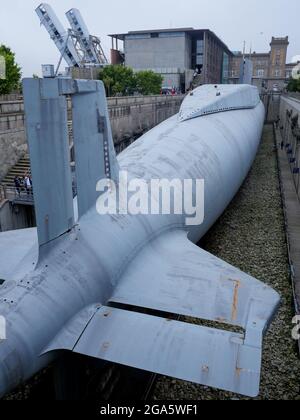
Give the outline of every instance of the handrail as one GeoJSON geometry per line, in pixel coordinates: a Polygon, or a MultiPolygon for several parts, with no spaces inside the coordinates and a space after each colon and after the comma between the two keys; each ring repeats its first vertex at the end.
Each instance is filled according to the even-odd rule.
{"type": "Polygon", "coordinates": [[[0,203],[6,199],[6,190],[4,185],[0,184],[0,203]]]}
{"type": "Polygon", "coordinates": [[[287,111],[286,115],[286,119],[285,126],[281,128],[282,140],[281,148],[286,150],[296,190],[296,192],[300,200],[300,128],[297,115],[295,117],[291,112],[287,111]]]}
{"type": "Polygon", "coordinates": [[[33,204],[34,202],[34,197],[32,188],[27,188],[27,190],[24,186],[16,187],[9,187],[2,185],[0,187],[0,199],[2,195],[4,200],[5,199],[6,199],[14,203],[21,204],[33,204]]]}

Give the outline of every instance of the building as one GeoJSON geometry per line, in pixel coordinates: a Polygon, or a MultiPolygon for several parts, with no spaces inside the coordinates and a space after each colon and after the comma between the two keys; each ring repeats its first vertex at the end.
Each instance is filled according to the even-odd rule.
{"type": "Polygon", "coordinates": [[[253,68],[252,84],[256,85],[259,89],[278,90],[283,90],[292,74],[292,70],[295,64],[286,64],[289,41],[289,37],[272,37],[269,52],[244,54],[240,52],[231,52],[227,46],[211,31],[191,28],[178,28],[176,29],[169,29],[138,31],[132,31],[125,34],[116,34],[108,35],[112,38],[111,60],[112,64],[124,63],[137,71],[150,69],[163,75],[163,86],[167,88],[175,87],[183,92],[191,86],[192,81],[197,84],[239,83],[244,59],[250,60],[253,68]],[[121,41],[123,45],[123,51],[119,46],[121,41]],[[195,69],[199,75],[195,78],[195,69]]]}
{"type": "Polygon", "coordinates": [[[126,66],[132,67],[135,71],[148,70],[152,70],[162,75],[164,79],[163,86],[167,88],[175,87],[183,92],[190,87],[194,77],[196,68],[199,76],[197,76],[199,84],[228,82],[230,60],[233,55],[227,46],[210,30],[196,30],[192,28],[179,28],[175,29],[164,29],[158,30],[136,31],[129,32],[125,34],[115,34],[109,35],[112,39],[111,60],[113,64],[125,63],[126,66]],[[124,49],[122,53],[119,47],[119,42],[123,42],[124,49]]]}
{"type": "Polygon", "coordinates": [[[278,38],[273,37],[270,44],[271,50],[267,53],[260,53],[252,52],[254,53],[244,55],[240,52],[233,53],[230,64],[229,83],[239,83],[239,71],[244,57],[251,60],[253,64],[253,81],[252,83],[260,88],[265,87],[271,90],[275,88],[282,90],[285,86],[288,78],[286,62],[287,58],[287,51],[289,43],[288,37],[278,38]]]}

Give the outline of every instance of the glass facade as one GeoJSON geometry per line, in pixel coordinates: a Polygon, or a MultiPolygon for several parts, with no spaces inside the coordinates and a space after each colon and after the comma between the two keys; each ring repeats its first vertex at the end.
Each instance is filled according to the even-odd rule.
{"type": "Polygon", "coordinates": [[[192,68],[197,70],[200,74],[201,73],[204,63],[204,41],[205,40],[197,38],[199,39],[193,39],[192,56],[192,68]]]}
{"type": "Polygon", "coordinates": [[[150,33],[132,34],[127,34],[126,37],[127,40],[143,39],[156,38],[171,38],[184,37],[186,33],[182,32],[148,32],[150,33]]]}
{"type": "Polygon", "coordinates": [[[203,53],[202,55],[198,55],[197,53],[196,60],[196,65],[203,65],[203,53]]]}
{"type": "Polygon", "coordinates": [[[227,53],[223,52],[223,56],[222,73],[222,83],[226,84],[228,83],[229,73],[229,55],[227,53]]]}
{"type": "Polygon", "coordinates": [[[203,56],[204,50],[204,40],[197,40],[196,43],[196,51],[197,55],[200,54],[202,54],[203,56]]]}

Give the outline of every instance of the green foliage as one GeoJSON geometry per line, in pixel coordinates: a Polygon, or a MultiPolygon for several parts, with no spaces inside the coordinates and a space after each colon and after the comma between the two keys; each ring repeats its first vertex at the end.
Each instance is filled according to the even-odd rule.
{"type": "Polygon", "coordinates": [[[11,50],[11,49],[3,45],[0,45],[0,56],[4,57],[5,62],[6,66],[6,79],[0,79],[0,94],[9,94],[16,90],[20,90],[21,73],[21,69],[15,61],[15,54],[11,50]]]}
{"type": "Polygon", "coordinates": [[[120,65],[110,65],[103,68],[100,73],[99,77],[103,82],[105,86],[107,95],[109,96],[124,95],[130,95],[134,93],[135,87],[135,79],[133,71],[131,68],[120,65]]]}
{"type": "Polygon", "coordinates": [[[108,96],[116,96],[120,95],[124,96],[133,94],[136,92],[144,95],[159,94],[161,89],[163,78],[152,71],[143,71],[136,73],[129,67],[121,66],[123,65],[110,65],[102,69],[98,78],[103,81],[108,96]]]}
{"type": "Polygon", "coordinates": [[[287,87],[287,90],[290,92],[300,92],[300,79],[290,79],[289,83],[287,87]]]}
{"type": "Polygon", "coordinates": [[[159,74],[156,73],[152,71],[141,71],[137,73],[136,74],[136,85],[138,92],[142,94],[143,95],[151,95],[160,94],[161,89],[163,80],[163,77],[159,74]]]}

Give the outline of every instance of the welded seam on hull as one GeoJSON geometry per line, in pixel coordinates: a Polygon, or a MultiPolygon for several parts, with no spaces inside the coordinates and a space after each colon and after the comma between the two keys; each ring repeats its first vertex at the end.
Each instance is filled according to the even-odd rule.
{"type": "Polygon", "coordinates": [[[211,110],[205,111],[198,113],[195,111],[187,116],[181,117],[179,114],[179,118],[180,122],[182,122],[186,121],[200,117],[203,117],[209,115],[221,113],[238,110],[247,110],[254,109],[258,106],[260,102],[258,102],[256,106],[247,106],[233,107],[223,108],[215,110],[211,110]]]}

